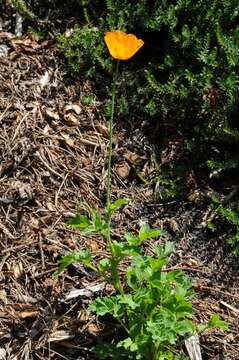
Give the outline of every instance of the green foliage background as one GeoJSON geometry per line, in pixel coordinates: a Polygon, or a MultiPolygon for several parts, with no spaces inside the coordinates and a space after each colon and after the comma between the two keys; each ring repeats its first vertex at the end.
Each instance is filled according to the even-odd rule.
{"type": "Polygon", "coordinates": [[[92,1],[84,5],[86,17],[82,17],[71,38],[66,39],[61,37],[61,45],[65,52],[71,66],[82,75],[98,81],[101,73],[104,77],[104,89],[100,86],[101,95],[106,96],[110,91],[107,87],[111,81],[112,63],[102,39],[105,31],[120,29],[128,32],[132,32],[145,40],[145,46],[135,58],[122,65],[121,86],[119,92],[119,113],[131,119],[136,115],[153,122],[160,130],[160,136],[158,140],[172,132],[182,134],[187,148],[193,155],[193,162],[202,162],[212,169],[227,170],[238,166],[238,147],[239,125],[237,118],[238,114],[239,60],[239,5],[237,0],[210,1],[180,0],[151,1],[147,0],[135,1],[122,0],[118,1],[108,0],[104,2],[92,1]]]}

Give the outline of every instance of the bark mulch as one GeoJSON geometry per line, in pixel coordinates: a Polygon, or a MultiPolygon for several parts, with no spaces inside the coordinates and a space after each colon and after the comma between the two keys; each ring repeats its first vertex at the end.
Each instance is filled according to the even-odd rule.
{"type": "MultiPolygon", "coordinates": [[[[64,221],[87,203],[101,210],[105,197],[104,191],[106,176],[107,122],[102,114],[102,104],[96,99],[86,106],[83,99],[95,92],[92,84],[72,77],[66,72],[55,45],[48,41],[40,42],[28,35],[18,38],[8,32],[0,32],[0,259],[0,359],[94,359],[89,350],[93,343],[102,336],[114,336],[114,325],[108,324],[104,325],[86,311],[88,303],[96,295],[109,293],[113,290],[79,264],[72,267],[57,279],[52,276],[57,267],[57,258],[68,252],[89,246],[97,259],[105,255],[105,245],[99,237],[82,237],[78,231],[65,226],[64,221]]],[[[222,319],[228,321],[231,330],[225,333],[215,328],[200,338],[203,359],[239,359],[239,307],[238,258],[233,257],[223,235],[212,237],[204,227],[205,216],[209,216],[208,189],[194,188],[189,197],[167,202],[154,199],[155,185],[141,181],[142,175],[147,179],[154,176],[156,169],[151,155],[153,151],[150,141],[144,134],[141,126],[118,123],[114,128],[113,181],[113,197],[127,197],[131,201],[114,219],[115,235],[119,237],[127,229],[137,230],[145,222],[167,230],[169,234],[159,241],[176,240],[176,250],[169,267],[183,269],[192,279],[196,294],[194,304],[196,321],[207,321],[213,313],[219,313],[222,319]]],[[[145,246],[150,253],[150,242],[145,246]]]]}

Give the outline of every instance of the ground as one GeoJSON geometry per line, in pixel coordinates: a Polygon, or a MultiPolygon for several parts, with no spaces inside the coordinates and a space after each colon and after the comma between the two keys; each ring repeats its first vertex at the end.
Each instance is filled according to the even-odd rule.
{"type": "MultiPolygon", "coordinates": [[[[93,85],[76,76],[72,77],[67,71],[61,55],[53,41],[37,41],[29,34],[19,38],[10,33],[1,31],[0,39],[0,205],[0,359],[94,359],[89,350],[98,337],[111,336],[114,332],[114,324],[105,325],[86,311],[88,303],[95,295],[112,291],[100,280],[81,266],[73,266],[57,279],[53,277],[60,256],[70,251],[90,247],[96,258],[104,257],[105,245],[99,237],[82,237],[79,231],[66,227],[65,220],[86,204],[102,209],[106,176],[106,153],[108,138],[107,122],[102,111],[102,104],[96,99],[88,105],[81,100],[94,92],[93,85]]],[[[208,194],[212,189],[195,185],[189,195],[169,201],[154,198],[155,185],[142,181],[142,176],[148,177],[156,172],[155,163],[152,159],[153,151],[150,138],[146,136],[140,123],[135,125],[116,121],[114,129],[113,178],[112,197],[126,197],[131,201],[114,219],[114,230],[117,237],[126,229],[137,230],[145,221],[168,232],[159,242],[163,243],[168,239],[176,241],[176,250],[171,259],[170,267],[181,269],[191,277],[196,296],[193,303],[196,321],[207,321],[213,313],[219,313],[222,319],[229,323],[229,332],[214,329],[199,338],[204,359],[226,360],[239,359],[239,303],[238,258],[233,256],[223,233],[212,235],[204,225],[206,220],[212,216],[208,194]]],[[[151,245],[149,241],[146,248],[149,253],[151,245]]]]}

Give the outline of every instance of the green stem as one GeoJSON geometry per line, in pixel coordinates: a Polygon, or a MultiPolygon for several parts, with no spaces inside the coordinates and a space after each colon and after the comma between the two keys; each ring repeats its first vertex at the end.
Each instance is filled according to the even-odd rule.
{"type": "Polygon", "coordinates": [[[111,190],[111,183],[112,171],[111,167],[112,161],[112,146],[113,132],[113,128],[114,112],[115,108],[116,88],[116,84],[118,76],[119,65],[119,61],[117,61],[116,66],[116,70],[114,76],[112,92],[111,109],[109,124],[109,136],[108,155],[108,162],[107,181],[107,189],[106,187],[107,192],[107,196],[106,205],[108,211],[110,206],[111,190]]]}
{"type": "Polygon", "coordinates": [[[106,191],[107,191],[106,203],[107,225],[107,233],[106,238],[111,254],[111,266],[112,278],[114,286],[122,295],[123,289],[118,272],[117,268],[118,264],[116,257],[115,259],[114,246],[111,237],[110,226],[111,228],[111,213],[110,209],[111,201],[111,191],[112,169],[112,151],[113,129],[113,125],[115,105],[116,93],[116,88],[119,69],[119,61],[117,61],[116,66],[115,74],[114,75],[112,91],[111,110],[109,124],[109,134],[108,157],[107,181],[106,191]]]}
{"type": "Polygon", "coordinates": [[[122,294],[124,293],[122,284],[120,278],[118,270],[118,262],[115,257],[113,246],[112,242],[111,241],[109,246],[111,251],[112,256],[111,261],[111,267],[112,281],[114,286],[116,290],[118,290],[120,294],[122,294]]]}

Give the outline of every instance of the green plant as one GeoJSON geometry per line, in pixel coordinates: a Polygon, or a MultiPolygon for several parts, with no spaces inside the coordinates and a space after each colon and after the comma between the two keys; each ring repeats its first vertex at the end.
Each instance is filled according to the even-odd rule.
{"type": "Polygon", "coordinates": [[[106,51],[104,46],[99,39],[103,37],[103,32],[96,27],[89,27],[89,25],[81,26],[76,25],[74,29],[74,35],[67,38],[63,35],[59,35],[58,40],[60,49],[64,50],[64,53],[68,59],[72,69],[76,72],[79,72],[83,75],[89,78],[96,76],[99,67],[104,70],[108,70],[110,67],[110,61],[108,56],[106,60],[106,51]],[[105,60],[102,59],[105,57],[105,60]]]}
{"type": "Polygon", "coordinates": [[[156,184],[155,189],[155,197],[158,201],[158,199],[162,200],[175,198],[175,197],[179,195],[179,187],[176,180],[175,179],[171,179],[166,176],[162,175],[158,176],[156,176],[151,180],[147,181],[148,184],[152,184],[154,183],[156,184]]]}
{"type": "MultiPolygon", "coordinates": [[[[124,245],[120,243],[123,250],[122,259],[126,254],[132,257],[131,263],[127,268],[125,276],[129,290],[121,294],[109,297],[98,298],[91,303],[89,309],[95,312],[99,315],[111,314],[120,324],[125,334],[125,338],[116,344],[110,344],[110,351],[116,350],[118,354],[125,353],[127,358],[138,359],[176,359],[180,358],[180,348],[176,349],[179,341],[193,333],[196,329],[192,319],[192,307],[189,301],[191,294],[190,287],[190,283],[180,271],[162,272],[162,268],[167,262],[167,257],[172,249],[172,243],[166,243],[165,248],[155,247],[155,257],[142,255],[140,254],[139,247],[134,245],[134,257],[127,251],[124,255],[124,245]]],[[[142,242],[141,241],[134,236],[133,244],[142,242]]],[[[104,348],[103,358],[110,353],[104,348]]],[[[102,348],[97,346],[95,350],[98,354],[102,348]]],[[[145,233],[141,230],[141,236],[145,233]]]]}
{"type": "Polygon", "coordinates": [[[147,256],[140,245],[146,240],[162,236],[164,231],[152,229],[147,225],[142,226],[138,235],[126,232],[122,242],[111,238],[109,243],[108,220],[114,212],[127,203],[126,199],[118,199],[107,208],[103,216],[93,209],[88,208],[89,216],[78,214],[66,223],[70,226],[81,229],[82,234],[87,235],[94,233],[102,236],[107,240],[108,248],[108,256],[96,263],[91,253],[87,250],[68,254],[59,261],[58,275],[70,264],[81,262],[100,276],[106,281],[114,286],[116,294],[111,296],[95,298],[88,308],[100,316],[110,314],[117,320],[120,326],[123,340],[115,344],[113,340],[108,344],[98,345],[94,349],[100,359],[104,359],[110,357],[114,359],[125,358],[129,359],[172,360],[186,359],[180,346],[184,339],[192,335],[197,331],[201,332],[210,327],[220,327],[226,330],[226,325],[215,314],[207,324],[194,325],[191,300],[193,295],[190,281],[182,271],[177,270],[165,271],[165,266],[168,262],[168,257],[174,248],[174,244],[170,242],[166,243],[164,247],[154,246],[154,255],[147,256]],[[127,259],[128,265],[124,273],[120,275],[119,266],[127,259]]]}
{"type": "Polygon", "coordinates": [[[79,252],[74,252],[62,257],[56,274],[59,275],[68,266],[79,261],[100,276],[107,282],[114,286],[116,294],[111,296],[97,298],[89,305],[89,310],[100,316],[111,314],[121,327],[122,336],[120,341],[96,346],[94,350],[100,359],[110,358],[116,359],[125,358],[130,359],[163,360],[181,360],[185,359],[180,345],[185,338],[190,336],[196,332],[204,330],[213,323],[217,326],[225,327],[227,326],[216,317],[212,318],[208,325],[196,326],[192,319],[192,305],[190,301],[192,296],[191,283],[182,271],[164,271],[164,267],[168,262],[168,257],[173,250],[174,244],[170,242],[166,243],[164,247],[154,246],[154,255],[148,255],[142,250],[141,245],[144,241],[162,236],[163,230],[153,229],[147,224],[141,227],[138,234],[125,232],[123,240],[118,241],[112,233],[111,219],[115,211],[128,203],[128,199],[121,199],[111,202],[111,171],[112,149],[112,134],[116,95],[116,86],[118,78],[119,62],[117,62],[112,91],[111,108],[109,123],[108,165],[106,193],[106,206],[102,214],[88,206],[87,215],[79,213],[66,223],[70,226],[79,228],[84,235],[96,234],[101,236],[105,239],[108,252],[108,256],[97,263],[89,250],[83,250],[79,252]],[[120,271],[120,265],[127,260],[128,266],[122,275],[120,271]]]}
{"type": "Polygon", "coordinates": [[[26,4],[24,0],[11,0],[12,6],[23,16],[32,21],[36,21],[36,17],[35,15],[29,8],[26,4]]]}
{"type": "Polygon", "coordinates": [[[225,171],[238,168],[239,166],[239,158],[230,158],[223,161],[209,160],[207,162],[208,167],[212,170],[210,175],[212,176],[210,177],[219,177],[220,174],[225,171]]]}
{"type": "Polygon", "coordinates": [[[238,256],[239,254],[239,212],[238,205],[235,203],[230,206],[229,205],[227,206],[222,203],[218,198],[214,197],[212,199],[213,202],[212,207],[213,212],[217,215],[217,217],[214,221],[207,223],[208,227],[214,230],[218,227],[224,225],[228,225],[229,229],[225,230],[227,231],[228,240],[227,238],[228,243],[232,246],[234,254],[238,256]],[[222,225],[221,221],[223,221],[222,225]],[[218,222],[219,219],[220,222],[218,222]]]}

